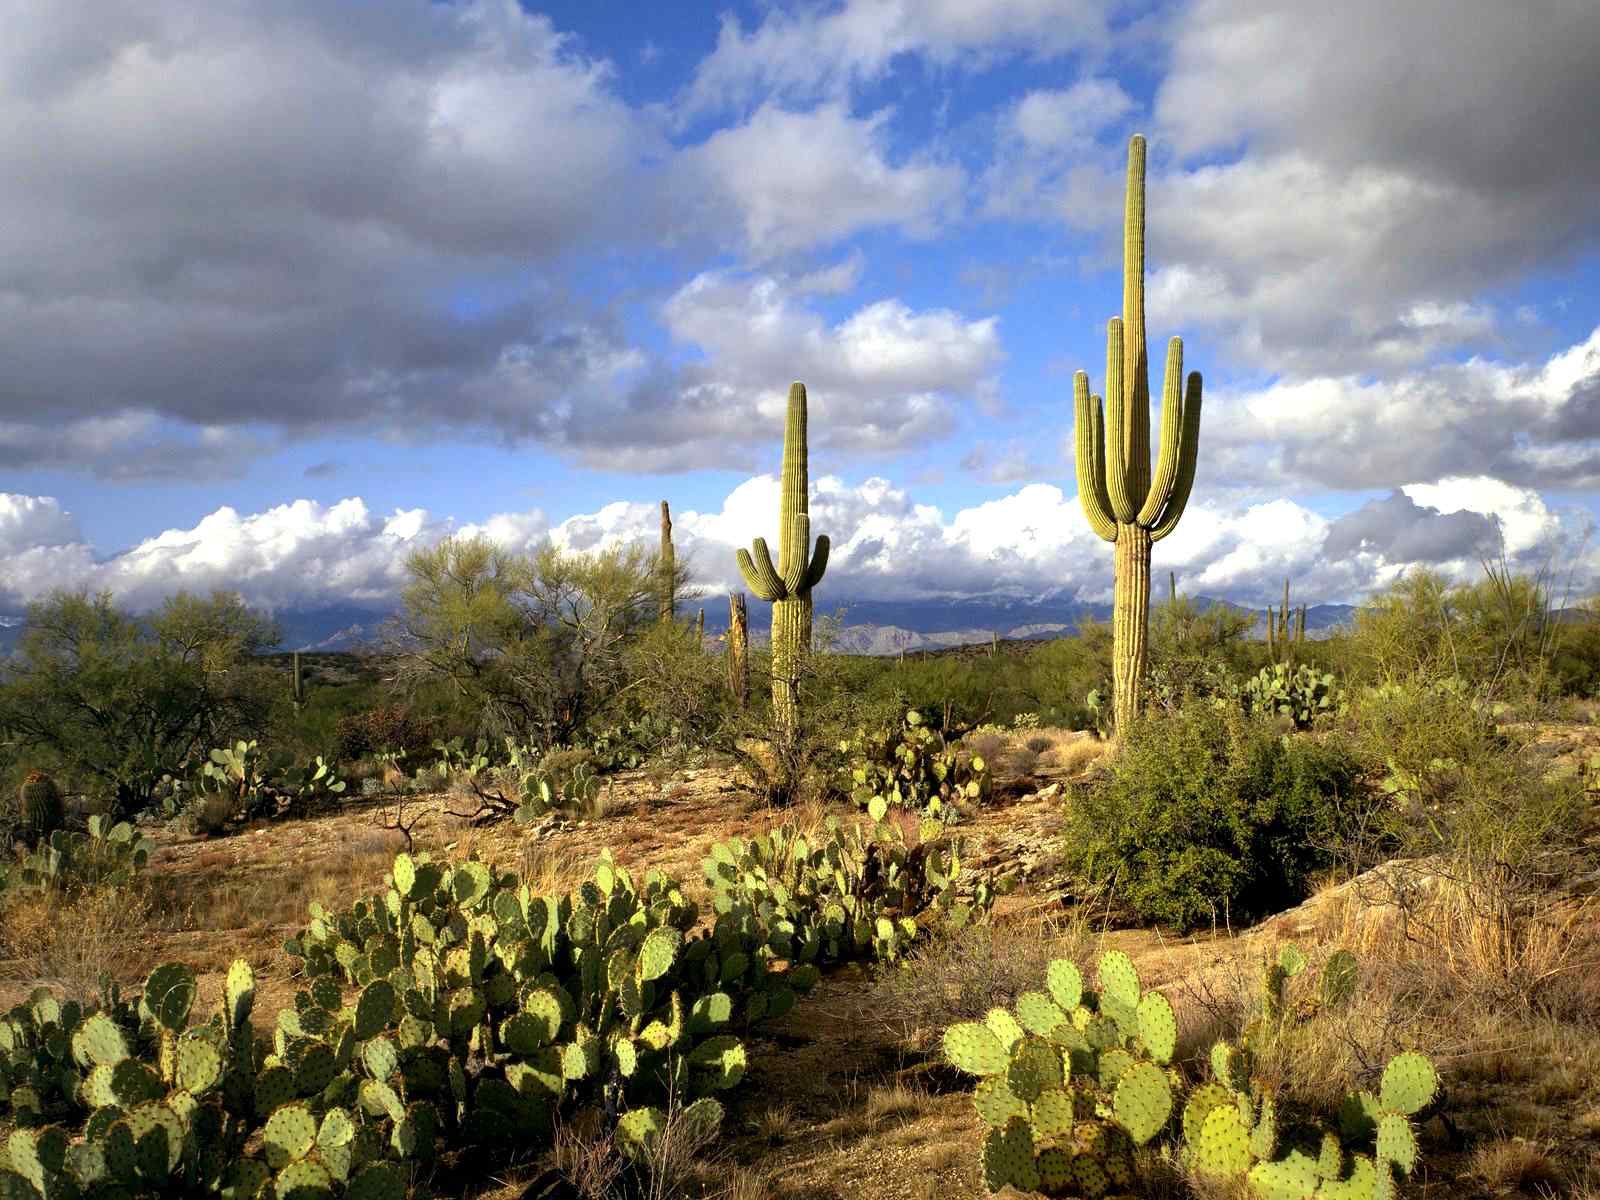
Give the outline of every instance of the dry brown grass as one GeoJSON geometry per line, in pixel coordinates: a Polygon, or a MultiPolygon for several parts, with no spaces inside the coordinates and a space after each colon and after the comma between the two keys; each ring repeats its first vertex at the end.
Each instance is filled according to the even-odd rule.
{"type": "Polygon", "coordinates": [[[1057,770],[1066,775],[1074,776],[1082,773],[1090,767],[1107,757],[1111,751],[1111,744],[1097,739],[1090,735],[1078,735],[1075,739],[1058,745],[1054,752],[1057,770]]]}
{"type": "Polygon", "coordinates": [[[5,958],[0,977],[28,987],[48,986],[68,996],[97,996],[103,975],[123,982],[144,973],[148,956],[147,931],[153,913],[144,890],[131,886],[65,894],[55,891],[23,892],[6,898],[0,910],[0,950],[5,958]]]}
{"type": "Polygon", "coordinates": [[[945,937],[932,939],[915,947],[902,964],[880,971],[873,988],[873,1010],[895,1037],[908,1046],[924,1051],[933,1048],[946,1025],[981,1018],[992,1007],[1010,1005],[1021,992],[1041,989],[1050,959],[1065,956],[1084,962],[1091,940],[1082,924],[1043,929],[996,923],[969,927],[945,937]]]}
{"type": "Polygon", "coordinates": [[[1537,1195],[1540,1191],[1553,1192],[1563,1184],[1563,1176],[1551,1156],[1551,1146],[1521,1137],[1501,1137],[1479,1146],[1470,1156],[1471,1173],[1491,1189],[1537,1195]]]}
{"type": "Polygon", "coordinates": [[[588,1109],[556,1124],[549,1161],[580,1200],[732,1200],[760,1200],[768,1194],[758,1173],[730,1165],[725,1154],[715,1151],[717,1131],[686,1117],[684,1108],[674,1103],[668,1105],[666,1126],[639,1159],[630,1159],[621,1152],[598,1110],[588,1109]]]}

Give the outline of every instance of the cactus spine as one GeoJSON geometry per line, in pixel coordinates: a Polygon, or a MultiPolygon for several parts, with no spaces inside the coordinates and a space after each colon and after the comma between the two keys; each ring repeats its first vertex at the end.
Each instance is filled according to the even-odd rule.
{"type": "Polygon", "coordinates": [[[742,576],[755,596],[772,604],[772,690],[774,717],[780,737],[792,744],[798,725],[798,684],[801,660],[810,646],[813,607],[812,590],[825,573],[830,544],[826,535],[818,535],[812,552],[808,506],[807,398],[804,384],[796,381],[789,390],[781,479],[780,520],[780,560],[775,570],[765,539],[755,538],[750,551],[739,549],[737,559],[742,576]]]}
{"type": "Polygon", "coordinates": [[[660,582],[660,620],[664,623],[670,623],[675,619],[676,583],[676,571],[675,552],[672,536],[672,525],[668,501],[664,499],[660,501],[660,546],[658,558],[658,566],[660,582]]]}
{"type": "Polygon", "coordinates": [[[1113,664],[1114,724],[1120,733],[1137,713],[1147,652],[1151,546],[1176,528],[1191,491],[1197,458],[1202,386],[1200,373],[1191,372],[1182,391],[1182,342],[1175,336],[1168,345],[1160,431],[1160,450],[1153,478],[1151,472],[1148,368],[1144,316],[1144,198],[1146,142],[1136,134],[1129,147],[1125,218],[1123,315],[1108,322],[1106,401],[1090,394],[1087,374],[1079,370],[1074,381],[1077,483],[1080,501],[1091,529],[1114,545],[1113,664]]]}
{"type": "Polygon", "coordinates": [[[730,593],[730,622],[728,636],[728,660],[730,691],[738,707],[743,709],[747,701],[749,676],[747,611],[745,595],[741,593],[730,593]]]}

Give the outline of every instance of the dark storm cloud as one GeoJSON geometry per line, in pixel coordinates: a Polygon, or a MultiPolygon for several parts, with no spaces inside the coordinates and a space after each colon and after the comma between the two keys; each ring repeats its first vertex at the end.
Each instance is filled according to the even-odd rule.
{"type": "Polygon", "coordinates": [[[1499,528],[1496,519],[1479,513],[1463,511],[1445,514],[1436,509],[1421,506],[1398,489],[1386,498],[1372,501],[1332,522],[1322,549],[1324,559],[1335,561],[1351,558],[1359,554],[1378,554],[1390,562],[1433,564],[1462,559],[1472,560],[1494,552],[1499,528]]]}

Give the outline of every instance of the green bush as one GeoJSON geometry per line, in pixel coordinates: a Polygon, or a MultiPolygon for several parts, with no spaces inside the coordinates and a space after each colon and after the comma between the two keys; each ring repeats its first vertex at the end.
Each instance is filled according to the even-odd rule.
{"type": "Polygon", "coordinates": [[[1372,688],[1362,694],[1352,712],[1360,753],[1381,780],[1388,802],[1371,832],[1382,848],[1407,855],[1447,853],[1499,869],[1521,869],[1546,852],[1572,845],[1580,835],[1586,807],[1580,779],[1548,777],[1543,763],[1505,735],[1496,725],[1496,705],[1477,697],[1459,680],[1430,683],[1415,682],[1372,688]]]}
{"type": "Polygon", "coordinates": [[[1339,742],[1279,736],[1269,722],[1212,704],[1192,704],[1168,713],[1148,713],[1135,725],[1106,782],[1076,795],[1069,813],[1068,861],[1093,881],[1106,883],[1142,919],[1192,928],[1216,921],[1249,921],[1280,910],[1304,898],[1312,872],[1333,864],[1340,840],[1369,802],[1360,781],[1360,762],[1339,742]]]}

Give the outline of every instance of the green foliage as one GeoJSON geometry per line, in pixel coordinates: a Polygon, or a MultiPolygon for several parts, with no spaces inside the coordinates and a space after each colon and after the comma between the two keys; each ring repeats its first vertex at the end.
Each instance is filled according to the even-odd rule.
{"type": "Polygon", "coordinates": [[[1192,704],[1170,714],[1150,713],[1137,722],[1113,765],[1110,780],[1080,791],[1071,803],[1065,847],[1070,863],[1092,880],[1113,885],[1118,896],[1143,919],[1191,928],[1217,921],[1247,921],[1285,908],[1305,896],[1311,872],[1334,862],[1334,849],[1369,803],[1359,783],[1359,762],[1339,743],[1279,737],[1267,722],[1215,704],[1192,704]]]}
{"type": "Polygon", "coordinates": [[[1551,776],[1537,755],[1513,742],[1498,728],[1496,703],[1483,699],[1458,680],[1416,681],[1367,689],[1351,708],[1362,755],[1381,775],[1381,787],[1388,800],[1368,834],[1371,853],[1394,852],[1415,856],[1446,852],[1459,856],[1464,864],[1516,872],[1532,867],[1541,856],[1581,840],[1586,809],[1582,778],[1551,776]]]}
{"type": "MultiPolygon", "coordinates": [[[[1442,1099],[1434,1066],[1421,1054],[1400,1054],[1386,1066],[1377,1096],[1364,1092],[1346,1098],[1335,1123],[1310,1114],[1280,1113],[1274,1096],[1251,1079],[1249,1049],[1220,1041],[1210,1053],[1214,1079],[1192,1084],[1172,1065],[1177,1025],[1171,1005],[1160,992],[1144,991],[1131,961],[1118,950],[1099,958],[1097,991],[1089,989],[1077,964],[1063,958],[1050,963],[1043,991],[1023,993],[1013,1009],[993,1008],[984,1021],[955,1024],[944,1031],[944,1055],[956,1069],[979,1077],[973,1104],[987,1128],[981,1151],[982,1174],[991,1191],[1009,1187],[1064,1196],[1143,1195],[1150,1149],[1220,1186],[1242,1186],[1261,1200],[1376,1200],[1394,1196],[1396,1182],[1414,1172],[1419,1158],[1414,1124],[1436,1110],[1442,1099]]],[[[1274,970],[1298,973],[1305,960],[1287,946],[1274,970]]],[[[1336,955],[1325,972],[1345,978],[1345,962],[1336,955]]]]}
{"type": "Polygon", "coordinates": [[[1571,625],[1558,618],[1550,565],[1533,573],[1517,572],[1504,560],[1485,560],[1483,577],[1475,583],[1451,584],[1440,572],[1412,570],[1361,607],[1345,648],[1361,681],[1372,684],[1433,683],[1455,679],[1486,699],[1535,699],[1588,686],[1600,673],[1593,632],[1583,624],[1571,625]]]}
{"type": "Polygon", "coordinates": [[[630,642],[659,618],[662,579],[657,556],[634,544],[590,554],[569,553],[547,544],[530,556],[509,554],[482,538],[449,539],[406,560],[411,581],[403,592],[401,680],[408,686],[425,682],[445,683],[479,712],[493,731],[546,746],[572,743],[584,729],[613,706],[631,682],[623,657],[630,642]]]}
{"type": "Polygon", "coordinates": [[[58,592],[28,607],[26,629],[15,657],[0,661],[0,724],[26,747],[88,781],[111,797],[120,816],[131,816],[147,808],[163,774],[183,774],[185,764],[211,739],[251,736],[263,729],[280,690],[271,669],[253,658],[278,638],[269,622],[247,609],[237,597],[220,591],[204,601],[181,592],[148,618],[137,618],[114,606],[110,593],[58,592]]]}
{"type": "Polygon", "coordinates": [[[948,743],[943,735],[927,727],[920,713],[911,709],[898,729],[858,730],[854,739],[841,742],[838,749],[848,757],[849,791],[855,802],[869,809],[875,819],[881,819],[892,805],[948,820],[957,817],[964,806],[980,803],[989,796],[990,768],[981,755],[970,753],[948,743]]]}
{"type": "Polygon", "coordinates": [[[1178,593],[1174,582],[1169,600],[1151,612],[1147,688],[1150,703],[1169,709],[1192,700],[1231,695],[1235,676],[1244,669],[1255,614],[1219,605],[1202,608],[1191,598],[1178,593]]]}
{"type": "Polygon", "coordinates": [[[622,667],[627,679],[643,681],[620,695],[604,725],[593,721],[581,739],[593,748],[602,769],[639,765],[643,760],[667,748],[684,744],[706,745],[724,721],[730,702],[726,684],[726,664],[721,656],[707,653],[694,627],[686,623],[660,622],[643,628],[628,641],[622,653],[622,667]],[[614,761],[617,754],[626,754],[630,761],[614,761]]]}
{"type": "Polygon", "coordinates": [[[1346,696],[1332,673],[1319,671],[1304,663],[1293,668],[1282,662],[1263,668],[1254,676],[1246,680],[1240,694],[1246,712],[1289,717],[1298,729],[1309,729],[1319,716],[1341,714],[1347,710],[1346,696]]]}
{"type": "Polygon", "coordinates": [[[88,818],[86,833],[58,830],[42,841],[13,869],[0,869],[0,889],[15,887],[33,890],[68,890],[125,884],[148,862],[151,844],[125,822],[113,823],[109,817],[95,815],[88,818]]]}

